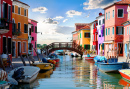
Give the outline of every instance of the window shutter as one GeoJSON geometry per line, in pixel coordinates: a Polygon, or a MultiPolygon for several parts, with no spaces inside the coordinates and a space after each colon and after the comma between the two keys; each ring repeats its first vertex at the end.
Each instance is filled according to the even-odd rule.
{"type": "Polygon", "coordinates": [[[28,33],[28,25],[26,23],[26,33],[28,33]]]}
{"type": "Polygon", "coordinates": [[[122,27],[122,34],[124,34],[124,27],[122,27]]]}
{"type": "Polygon", "coordinates": [[[116,27],[116,34],[118,34],[118,27],[116,27]]]}

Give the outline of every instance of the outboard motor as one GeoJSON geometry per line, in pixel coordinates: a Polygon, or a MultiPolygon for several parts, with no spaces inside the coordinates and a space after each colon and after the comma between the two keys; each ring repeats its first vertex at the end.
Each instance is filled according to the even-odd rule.
{"type": "Polygon", "coordinates": [[[14,73],[12,77],[13,78],[18,81],[18,80],[23,78],[24,70],[24,68],[19,68],[18,70],[14,71],[14,73]]]}

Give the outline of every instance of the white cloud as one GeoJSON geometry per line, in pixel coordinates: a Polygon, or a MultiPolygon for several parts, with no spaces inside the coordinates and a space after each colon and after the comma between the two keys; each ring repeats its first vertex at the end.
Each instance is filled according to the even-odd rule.
{"type": "Polygon", "coordinates": [[[47,10],[49,10],[45,7],[40,7],[32,9],[33,13],[34,12],[46,13],[47,10]]]}
{"type": "Polygon", "coordinates": [[[64,18],[63,23],[67,21],[69,19],[65,19],[64,18]]]}
{"type": "Polygon", "coordinates": [[[52,18],[48,18],[43,21],[43,22],[47,24],[58,24],[58,21],[54,21],[52,18]]]}
{"type": "Polygon", "coordinates": [[[96,9],[100,8],[104,8],[109,5],[117,1],[118,0],[89,0],[88,2],[84,2],[83,5],[84,5],[83,9],[85,10],[96,9]]]}
{"type": "Polygon", "coordinates": [[[68,17],[72,17],[76,15],[78,16],[83,14],[82,13],[82,12],[77,11],[73,10],[70,10],[66,12],[66,13],[68,17]]]}
{"type": "Polygon", "coordinates": [[[53,19],[58,20],[60,20],[64,18],[65,17],[59,16],[57,16],[53,19]]]}

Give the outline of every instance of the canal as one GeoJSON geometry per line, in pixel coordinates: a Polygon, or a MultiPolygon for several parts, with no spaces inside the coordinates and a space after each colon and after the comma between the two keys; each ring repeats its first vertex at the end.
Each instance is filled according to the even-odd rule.
{"type": "Polygon", "coordinates": [[[48,71],[44,73],[39,73],[38,77],[37,78],[33,83],[29,84],[20,84],[17,86],[12,86],[11,89],[124,89],[122,88],[127,89],[129,87],[130,83],[126,81],[121,78],[120,74],[110,73],[103,73],[97,70],[97,68],[94,62],[92,61],[81,60],[80,58],[71,58],[71,57],[67,55],[65,56],[59,56],[60,60],[60,64],[56,67],[56,69],[48,71]]]}

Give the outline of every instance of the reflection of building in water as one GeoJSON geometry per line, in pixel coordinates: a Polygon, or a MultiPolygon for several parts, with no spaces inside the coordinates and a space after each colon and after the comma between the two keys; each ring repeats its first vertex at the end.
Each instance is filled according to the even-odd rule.
{"type": "Polygon", "coordinates": [[[109,84],[105,82],[103,82],[103,85],[104,89],[116,89],[115,85],[109,84]]]}
{"type": "Polygon", "coordinates": [[[94,67],[94,63],[90,63],[90,78],[89,82],[90,84],[94,84],[97,77],[97,70],[95,66],[94,67]]]}
{"type": "Polygon", "coordinates": [[[123,89],[130,89],[130,81],[124,80],[125,79],[120,79],[119,84],[123,86],[123,89]]]}
{"type": "Polygon", "coordinates": [[[82,60],[79,60],[75,61],[75,65],[74,63],[75,67],[75,71],[74,73],[75,83],[76,87],[82,87],[80,86],[84,87],[88,87],[91,86],[92,83],[93,85],[96,78],[96,74],[97,76],[96,71],[94,65],[94,63],[89,63],[88,61],[82,60]]]}

